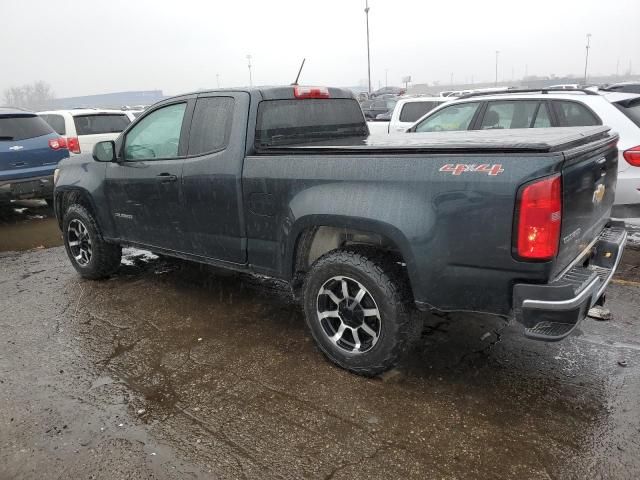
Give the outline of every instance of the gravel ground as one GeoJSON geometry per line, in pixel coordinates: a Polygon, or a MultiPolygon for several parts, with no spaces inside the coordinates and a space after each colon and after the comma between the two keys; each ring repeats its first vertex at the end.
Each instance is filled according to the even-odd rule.
{"type": "MultiPolygon", "coordinates": [[[[304,327],[300,308],[289,301],[280,284],[128,251],[119,273],[108,281],[93,282],[80,279],[71,266],[61,246],[0,254],[0,479],[243,478],[251,479],[528,478],[640,478],[640,308],[640,251],[629,249],[609,290],[607,305],[613,314],[612,321],[585,320],[579,333],[560,343],[541,343],[523,339],[519,326],[488,316],[461,314],[428,317],[421,341],[399,368],[377,379],[364,379],[331,366],[316,349],[304,327]]],[[[0,239],[22,226],[11,214],[0,226],[0,239]]],[[[31,238],[29,248],[46,246],[31,238]]],[[[49,222],[45,213],[33,223],[49,222]]]]}
{"type": "Polygon", "coordinates": [[[333,367],[317,352],[305,331],[299,307],[287,302],[279,285],[129,252],[119,274],[106,282],[81,281],[71,267],[61,247],[17,253],[4,253],[0,258],[0,406],[0,478],[551,478],[637,478],[640,473],[640,423],[637,399],[640,392],[640,344],[638,340],[639,252],[630,251],[609,293],[608,304],[614,315],[610,322],[585,321],[581,333],[557,344],[539,343],[523,339],[517,325],[505,325],[500,319],[468,314],[429,318],[419,346],[399,368],[378,379],[363,379],[333,367]]]}

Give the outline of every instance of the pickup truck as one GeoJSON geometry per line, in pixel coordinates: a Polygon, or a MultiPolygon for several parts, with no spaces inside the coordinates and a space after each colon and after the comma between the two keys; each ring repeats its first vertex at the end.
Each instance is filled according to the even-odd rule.
{"type": "Polygon", "coordinates": [[[126,128],[117,140],[98,143],[92,152],[67,158],[60,165],[55,188],[55,208],[68,256],[80,275],[91,280],[107,277],[119,267],[123,245],[239,271],[275,277],[290,283],[292,295],[302,303],[307,325],[320,350],[334,363],[360,375],[376,375],[395,365],[420,331],[422,311],[477,311],[518,319],[527,338],[560,341],[576,328],[591,307],[604,301],[604,291],[618,264],[626,239],[625,227],[610,220],[617,175],[617,136],[604,126],[544,129],[473,131],[371,136],[359,105],[349,91],[336,88],[289,86],[208,91],[178,96],[158,102],[126,128]]]}

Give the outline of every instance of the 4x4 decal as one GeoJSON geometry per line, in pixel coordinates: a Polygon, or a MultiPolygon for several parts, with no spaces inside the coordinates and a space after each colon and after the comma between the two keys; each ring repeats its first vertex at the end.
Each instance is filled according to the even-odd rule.
{"type": "Polygon", "coordinates": [[[450,173],[455,176],[458,176],[464,173],[471,172],[480,173],[484,173],[490,176],[497,176],[504,172],[501,164],[452,164],[446,164],[439,169],[440,172],[450,173]]]}

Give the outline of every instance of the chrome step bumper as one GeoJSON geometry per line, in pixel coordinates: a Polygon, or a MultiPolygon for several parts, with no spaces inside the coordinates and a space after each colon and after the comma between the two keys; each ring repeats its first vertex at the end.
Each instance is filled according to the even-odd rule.
{"type": "Polygon", "coordinates": [[[544,285],[518,284],[514,286],[514,311],[516,319],[525,326],[524,335],[530,338],[549,341],[558,341],[568,336],[587,315],[590,308],[598,302],[612,278],[620,262],[627,239],[627,233],[622,223],[615,222],[603,229],[592,249],[592,256],[584,261],[588,263],[579,262],[550,283],[544,285]]]}

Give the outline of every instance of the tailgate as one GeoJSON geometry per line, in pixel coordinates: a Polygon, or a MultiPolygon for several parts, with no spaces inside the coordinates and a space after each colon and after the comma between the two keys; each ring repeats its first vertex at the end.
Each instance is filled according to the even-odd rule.
{"type": "Polygon", "coordinates": [[[562,168],[563,200],[562,226],[559,251],[555,267],[556,274],[565,268],[593,243],[610,219],[611,209],[614,201],[618,167],[617,136],[611,135],[606,138],[564,152],[565,160],[562,168]]]}
{"type": "Polygon", "coordinates": [[[51,174],[60,160],[68,155],[66,150],[62,150],[55,151],[50,148],[48,143],[50,139],[58,138],[57,134],[54,133],[32,138],[15,141],[0,141],[0,180],[11,180],[42,175],[51,174]]]}

